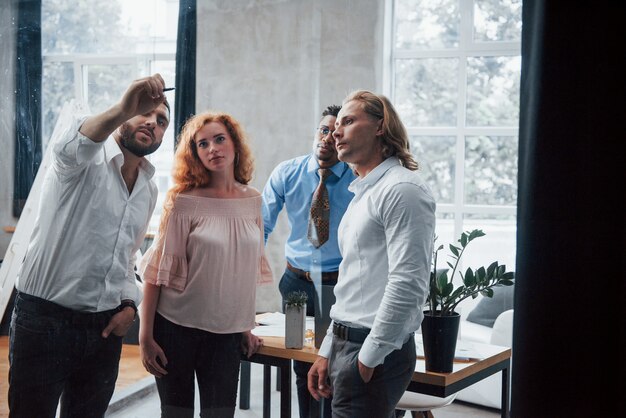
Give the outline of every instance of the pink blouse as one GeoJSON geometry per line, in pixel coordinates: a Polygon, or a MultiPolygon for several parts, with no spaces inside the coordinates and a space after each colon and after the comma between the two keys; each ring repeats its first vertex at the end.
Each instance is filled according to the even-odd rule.
{"type": "Polygon", "coordinates": [[[172,322],[187,327],[197,328],[215,333],[232,333],[254,329],[256,285],[273,282],[272,273],[264,253],[264,238],[261,214],[261,196],[230,199],[199,197],[181,194],[176,198],[164,233],[158,237],[141,260],[140,271],[145,282],[162,286],[156,312],[172,322]]]}

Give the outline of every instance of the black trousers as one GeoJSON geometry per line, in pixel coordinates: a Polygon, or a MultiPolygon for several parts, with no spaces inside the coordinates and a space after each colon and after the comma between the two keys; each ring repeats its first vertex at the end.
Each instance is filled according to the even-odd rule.
{"type": "Polygon", "coordinates": [[[162,417],[171,417],[180,418],[193,417],[194,410],[195,378],[198,382],[200,401],[200,417],[233,417],[235,411],[241,354],[242,333],[217,334],[202,330],[182,326],[171,322],[157,313],[155,317],[154,332],[154,339],[164,351],[168,361],[166,369],[168,374],[155,380],[161,403],[162,417]]]}
{"type": "Polygon", "coordinates": [[[61,402],[60,417],[65,418],[75,418],[103,417],[113,394],[117,378],[123,338],[111,334],[105,339],[100,334],[116,311],[114,310],[96,313],[88,313],[71,310],[43,299],[17,292],[10,328],[9,413],[10,418],[54,418],[60,398],[61,402]]]}

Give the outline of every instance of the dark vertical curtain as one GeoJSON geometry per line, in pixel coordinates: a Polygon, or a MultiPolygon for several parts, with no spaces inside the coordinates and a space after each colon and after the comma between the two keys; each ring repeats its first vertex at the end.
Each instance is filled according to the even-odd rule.
{"type": "Polygon", "coordinates": [[[41,133],[42,119],[41,96],[42,71],[41,36],[41,0],[19,0],[17,4],[17,22],[15,87],[16,125],[13,209],[13,216],[19,217],[23,209],[40,164],[42,156],[41,133]]]}
{"type": "Polygon", "coordinates": [[[626,393],[624,389],[626,302],[626,133],[626,67],[624,63],[625,15],[624,2],[603,1],[587,3],[523,0],[523,17],[517,256],[513,358],[512,417],[624,417],[626,393]]]}
{"type": "Polygon", "coordinates": [[[179,14],[177,38],[175,96],[176,103],[175,116],[175,141],[177,141],[178,136],[186,120],[195,113],[196,85],[196,41],[197,13],[196,0],[180,0],[179,7],[179,14]]]}

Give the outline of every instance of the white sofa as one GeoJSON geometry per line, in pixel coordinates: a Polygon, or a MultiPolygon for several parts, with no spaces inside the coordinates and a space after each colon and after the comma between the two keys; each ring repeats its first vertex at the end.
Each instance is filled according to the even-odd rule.
{"type": "MultiPolygon", "coordinates": [[[[474,342],[485,343],[508,347],[512,347],[513,311],[512,309],[503,312],[498,316],[492,328],[465,320],[467,316],[462,315],[460,327],[460,340],[466,342],[474,342]]],[[[499,409],[501,408],[501,391],[502,377],[501,373],[497,373],[459,392],[456,399],[457,400],[499,409]]]]}

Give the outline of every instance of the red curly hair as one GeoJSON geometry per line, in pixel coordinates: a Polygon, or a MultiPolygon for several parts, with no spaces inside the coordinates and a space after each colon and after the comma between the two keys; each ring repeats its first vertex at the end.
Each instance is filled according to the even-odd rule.
{"type": "Polygon", "coordinates": [[[194,139],[199,130],[208,123],[214,122],[221,123],[227,130],[234,143],[236,156],[234,167],[234,174],[235,180],[242,184],[249,184],[254,170],[254,161],[246,133],[238,121],[226,113],[208,111],[191,117],[186,121],[179,135],[173,163],[172,175],[174,185],[166,194],[163,211],[159,228],[159,236],[164,232],[176,196],[180,193],[209,185],[211,178],[211,172],[202,163],[198,156],[194,139]]]}

